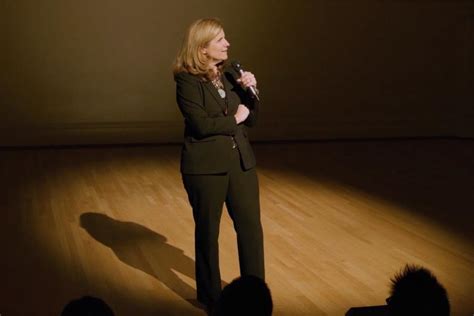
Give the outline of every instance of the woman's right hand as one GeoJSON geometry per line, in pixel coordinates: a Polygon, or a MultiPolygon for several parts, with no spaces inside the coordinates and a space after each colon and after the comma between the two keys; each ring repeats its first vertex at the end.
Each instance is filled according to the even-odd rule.
{"type": "Polygon", "coordinates": [[[244,105],[243,104],[239,104],[236,114],[234,116],[236,120],[237,124],[239,124],[246,120],[250,112],[248,108],[244,105]]]}

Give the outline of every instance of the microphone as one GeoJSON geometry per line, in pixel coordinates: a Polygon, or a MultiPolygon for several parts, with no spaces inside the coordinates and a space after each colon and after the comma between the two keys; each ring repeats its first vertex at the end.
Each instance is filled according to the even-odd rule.
{"type": "MultiPolygon", "coordinates": [[[[239,61],[232,61],[231,64],[235,71],[239,73],[241,75],[243,74],[244,70],[243,70],[239,61]]],[[[248,89],[253,97],[257,99],[259,101],[258,93],[256,87],[254,86],[249,86],[248,89]]]]}

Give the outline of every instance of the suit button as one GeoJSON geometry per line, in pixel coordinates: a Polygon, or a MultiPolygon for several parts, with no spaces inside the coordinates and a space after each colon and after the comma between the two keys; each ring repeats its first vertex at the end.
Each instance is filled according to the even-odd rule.
{"type": "Polygon", "coordinates": [[[232,136],[231,135],[232,143],[232,149],[233,149],[237,148],[237,144],[234,137],[232,136]]]}

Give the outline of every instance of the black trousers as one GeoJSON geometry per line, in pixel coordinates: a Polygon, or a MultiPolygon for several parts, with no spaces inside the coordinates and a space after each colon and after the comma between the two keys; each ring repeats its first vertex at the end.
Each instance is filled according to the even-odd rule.
{"type": "Polygon", "coordinates": [[[197,299],[204,304],[211,305],[218,299],[221,291],[221,281],[219,265],[218,240],[220,221],[224,202],[225,202],[234,226],[237,236],[240,269],[241,275],[254,275],[264,279],[264,262],[263,235],[260,217],[259,191],[257,175],[254,168],[246,171],[242,170],[238,149],[235,148],[231,163],[232,167],[227,173],[217,174],[195,175],[183,174],[183,181],[192,208],[195,225],[195,245],[196,267],[197,299]]]}

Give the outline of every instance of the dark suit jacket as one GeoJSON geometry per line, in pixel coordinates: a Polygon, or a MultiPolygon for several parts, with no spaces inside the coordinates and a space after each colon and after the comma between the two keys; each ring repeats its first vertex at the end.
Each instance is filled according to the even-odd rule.
{"type": "Polygon", "coordinates": [[[225,68],[223,82],[227,97],[227,104],[219,95],[212,82],[203,80],[197,76],[184,72],[179,73],[175,75],[177,100],[178,105],[184,118],[185,127],[181,163],[181,172],[185,174],[208,174],[223,173],[229,171],[229,163],[232,152],[233,136],[237,144],[243,166],[245,170],[255,167],[256,163],[254,155],[248,139],[247,128],[256,125],[258,110],[258,101],[250,97],[235,80],[239,77],[232,68],[225,68]],[[244,104],[249,108],[250,113],[246,121],[238,125],[234,117],[239,104],[244,104]]]}

